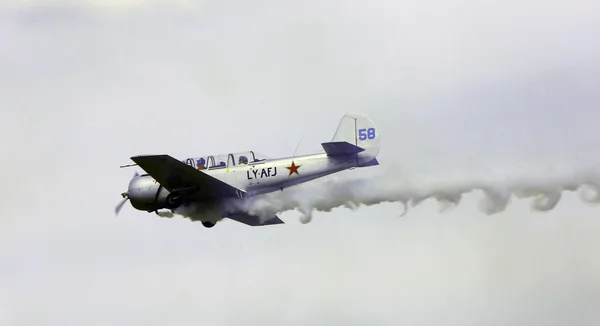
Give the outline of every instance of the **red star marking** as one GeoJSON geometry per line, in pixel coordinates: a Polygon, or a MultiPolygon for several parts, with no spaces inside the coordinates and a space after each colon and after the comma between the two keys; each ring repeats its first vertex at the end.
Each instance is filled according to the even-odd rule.
{"type": "Polygon", "coordinates": [[[299,167],[301,167],[301,165],[296,166],[294,162],[291,163],[293,164],[289,167],[285,167],[290,171],[288,177],[295,173],[299,175],[298,170],[299,167]]]}

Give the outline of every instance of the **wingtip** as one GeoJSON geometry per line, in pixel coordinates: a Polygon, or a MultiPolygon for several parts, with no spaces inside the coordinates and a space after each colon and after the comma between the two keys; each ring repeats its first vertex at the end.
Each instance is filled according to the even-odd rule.
{"type": "Polygon", "coordinates": [[[275,216],[265,221],[262,225],[272,225],[285,224],[285,222],[279,218],[279,217],[275,215],[275,216]]]}
{"type": "Polygon", "coordinates": [[[262,221],[261,222],[261,218],[255,215],[251,215],[244,213],[236,213],[234,214],[230,214],[227,218],[253,227],[260,226],[277,225],[282,224],[286,224],[276,215],[266,220],[262,221]]]}

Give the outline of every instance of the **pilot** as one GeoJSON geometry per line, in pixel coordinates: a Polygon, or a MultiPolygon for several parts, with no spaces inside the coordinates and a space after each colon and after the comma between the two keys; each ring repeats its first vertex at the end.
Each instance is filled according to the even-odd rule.
{"type": "Polygon", "coordinates": [[[239,165],[246,164],[248,164],[248,158],[245,156],[240,156],[238,162],[239,165]]]}
{"type": "Polygon", "coordinates": [[[197,160],[197,168],[198,170],[202,170],[206,169],[205,165],[206,163],[204,158],[199,158],[201,159],[197,160]]]}

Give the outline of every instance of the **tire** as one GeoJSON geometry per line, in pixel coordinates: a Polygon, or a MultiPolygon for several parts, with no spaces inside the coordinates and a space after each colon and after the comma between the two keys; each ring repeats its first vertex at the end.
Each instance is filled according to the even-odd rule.
{"type": "Polygon", "coordinates": [[[207,228],[211,228],[215,226],[215,223],[210,222],[206,221],[205,221],[201,223],[203,224],[202,225],[207,228]]]}

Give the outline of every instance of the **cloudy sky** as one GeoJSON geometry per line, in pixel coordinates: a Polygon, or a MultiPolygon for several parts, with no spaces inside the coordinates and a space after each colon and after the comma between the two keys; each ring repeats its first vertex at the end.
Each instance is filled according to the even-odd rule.
{"type": "Polygon", "coordinates": [[[455,209],[440,214],[437,202],[429,199],[401,218],[402,204],[392,203],[315,213],[310,224],[300,224],[298,211],[282,212],[285,226],[252,228],[226,220],[209,230],[184,218],[162,219],[126,206],[117,218],[112,212],[134,171],[117,168],[132,156],[143,153],[168,153],[178,158],[251,149],[272,157],[292,155],[300,138],[300,155],[320,150],[320,142],[330,140],[343,113],[357,110],[373,118],[382,134],[381,167],[339,173],[339,181],[359,176],[371,182],[371,189],[399,191],[409,180],[416,189],[433,180],[456,192],[466,181],[478,183],[531,177],[543,187],[552,182],[600,181],[595,174],[600,162],[600,99],[600,6],[593,1],[358,1],[143,1],[5,1],[0,6],[0,76],[2,212],[0,219],[0,325],[236,325],[240,324],[283,325],[366,325],[597,325],[600,321],[600,257],[595,252],[600,246],[600,208],[582,201],[576,193],[566,192],[554,210],[533,213],[527,200],[512,200],[504,212],[487,216],[480,208],[481,192],[468,193],[455,209]]]}

